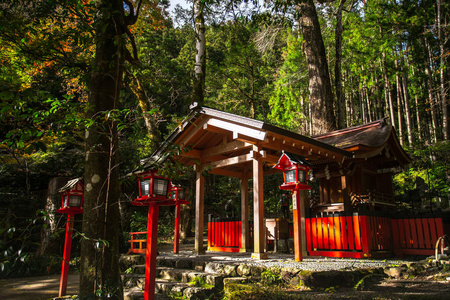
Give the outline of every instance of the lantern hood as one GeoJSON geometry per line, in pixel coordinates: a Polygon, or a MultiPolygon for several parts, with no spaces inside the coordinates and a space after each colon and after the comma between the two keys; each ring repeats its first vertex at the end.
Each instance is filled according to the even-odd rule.
{"type": "Polygon", "coordinates": [[[68,181],[65,185],[58,190],[58,192],[64,192],[73,189],[80,181],[82,184],[82,178],[80,177],[68,181]]]}
{"type": "Polygon", "coordinates": [[[279,159],[277,164],[273,166],[273,168],[282,170],[286,167],[294,165],[301,165],[306,166],[310,168],[313,167],[308,163],[304,157],[299,155],[287,152],[286,153],[283,149],[281,157],[279,159]]]}

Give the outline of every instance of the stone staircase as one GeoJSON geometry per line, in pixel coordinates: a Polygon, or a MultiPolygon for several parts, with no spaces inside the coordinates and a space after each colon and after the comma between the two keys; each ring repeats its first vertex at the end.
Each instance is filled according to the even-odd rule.
{"type": "MultiPolygon", "coordinates": [[[[226,279],[234,281],[247,281],[246,277],[239,277],[237,272],[238,266],[234,264],[227,263],[209,262],[197,257],[187,257],[172,255],[168,256],[163,254],[157,257],[157,261],[155,299],[220,299],[226,279]]],[[[125,299],[128,300],[144,299],[145,275],[145,255],[125,255],[121,257],[122,279],[125,290],[125,299]]]]}

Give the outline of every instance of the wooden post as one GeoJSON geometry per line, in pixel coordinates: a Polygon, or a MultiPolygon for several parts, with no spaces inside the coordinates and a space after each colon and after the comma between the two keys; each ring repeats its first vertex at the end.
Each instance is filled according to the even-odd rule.
{"type": "Polygon", "coordinates": [[[203,233],[204,211],[204,178],[201,173],[201,168],[196,165],[196,203],[195,210],[196,208],[195,223],[195,248],[194,253],[198,255],[205,253],[203,246],[203,233]]]}
{"type": "Polygon", "coordinates": [[[241,237],[242,235],[241,247],[240,252],[247,252],[249,248],[250,244],[249,243],[249,207],[248,203],[249,199],[248,192],[248,177],[246,173],[245,173],[241,179],[241,237]]]}
{"type": "Polygon", "coordinates": [[[66,295],[66,291],[67,285],[68,275],[70,260],[71,251],[72,237],[73,228],[74,214],[69,213],[67,219],[66,227],[65,242],[63,258],[61,275],[60,282],[59,293],[59,297],[62,297],[66,295]]]}
{"type": "Polygon", "coordinates": [[[294,239],[294,243],[295,261],[298,262],[302,261],[302,247],[301,214],[301,209],[300,192],[298,189],[294,189],[292,197],[293,201],[293,223],[294,239]]]}
{"type": "Polygon", "coordinates": [[[180,214],[181,206],[180,204],[176,204],[175,207],[175,221],[174,240],[174,248],[173,253],[178,254],[179,252],[179,246],[180,228],[180,214]]]}
{"type": "Polygon", "coordinates": [[[301,228],[301,234],[302,256],[306,256],[307,254],[307,247],[306,228],[306,221],[305,217],[306,215],[305,206],[306,208],[308,204],[307,202],[308,198],[307,197],[307,191],[305,190],[300,190],[299,192],[300,200],[299,198],[300,208],[301,228]]]}
{"type": "Polygon", "coordinates": [[[149,204],[148,217],[147,244],[146,255],[145,282],[144,300],[151,300],[155,299],[155,291],[156,269],[157,242],[158,214],[159,216],[159,205],[153,203],[149,204]]]}
{"type": "Polygon", "coordinates": [[[267,254],[265,252],[265,231],[264,215],[263,182],[263,163],[259,151],[259,147],[253,145],[253,197],[254,195],[253,204],[253,213],[254,221],[253,225],[254,239],[254,253],[252,254],[252,258],[261,259],[267,258],[267,254]]]}

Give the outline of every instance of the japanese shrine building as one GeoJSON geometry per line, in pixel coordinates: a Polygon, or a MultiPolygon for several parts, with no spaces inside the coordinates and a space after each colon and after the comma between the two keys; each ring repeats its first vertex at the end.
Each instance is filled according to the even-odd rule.
{"type": "MultiPolygon", "coordinates": [[[[185,165],[192,166],[196,173],[195,208],[195,253],[203,254],[204,203],[204,178],[201,173],[205,170],[209,173],[239,178],[241,183],[241,219],[239,231],[239,243],[231,245],[236,251],[249,252],[252,248],[252,258],[265,258],[266,230],[264,216],[264,197],[263,193],[264,175],[282,171],[273,168],[284,151],[304,157],[312,167],[312,174],[319,182],[319,194],[308,197],[305,191],[302,195],[301,215],[302,219],[302,247],[304,254],[338,257],[369,257],[381,253],[398,253],[398,247],[408,248],[404,224],[402,223],[403,238],[405,245],[395,245],[402,242],[402,238],[398,236],[399,224],[387,217],[379,216],[381,212],[392,209],[395,205],[393,196],[392,173],[402,169],[411,160],[399,144],[393,127],[383,119],[366,124],[311,137],[300,135],[260,121],[205,107],[200,107],[194,104],[188,117],[174,131],[152,157],[161,157],[166,153],[170,145],[176,145],[187,150],[172,158],[185,165]],[[250,245],[249,228],[249,201],[253,202],[253,245],[250,245]],[[253,199],[249,199],[249,179],[253,179],[253,199]]],[[[433,224],[436,237],[433,242],[443,233],[443,223],[435,224],[430,221],[427,225],[430,231],[433,224]]],[[[422,241],[422,248],[430,249],[433,240],[426,242],[422,241]]],[[[416,231],[415,243],[420,247],[418,240],[422,240],[416,231]]]]}

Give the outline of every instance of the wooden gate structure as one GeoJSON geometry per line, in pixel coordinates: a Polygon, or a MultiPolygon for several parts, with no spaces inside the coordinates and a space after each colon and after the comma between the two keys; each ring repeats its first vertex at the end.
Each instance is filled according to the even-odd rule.
{"type": "Polygon", "coordinates": [[[313,255],[336,257],[369,257],[391,253],[403,254],[427,253],[436,237],[445,233],[443,222],[436,220],[413,220],[409,215],[402,219],[391,218],[387,213],[395,208],[393,193],[392,174],[398,172],[411,161],[399,144],[394,128],[386,122],[386,118],[373,122],[312,137],[308,137],[282,129],[268,123],[193,104],[189,115],[154,153],[149,159],[143,161],[143,169],[152,167],[160,160],[166,158],[172,144],[182,150],[170,158],[185,165],[192,166],[196,173],[195,204],[195,253],[204,254],[203,242],[204,220],[204,181],[203,172],[239,178],[241,182],[241,221],[209,223],[209,240],[214,236],[214,243],[209,243],[210,250],[252,252],[252,258],[265,259],[264,197],[263,193],[264,175],[281,172],[272,168],[277,162],[283,151],[302,156],[311,164],[314,179],[319,182],[319,190],[308,197],[305,191],[301,196],[302,236],[302,249],[313,255]],[[253,179],[253,228],[250,232],[249,207],[249,179],[253,179]],[[252,233],[252,246],[249,242],[252,233]]]}

